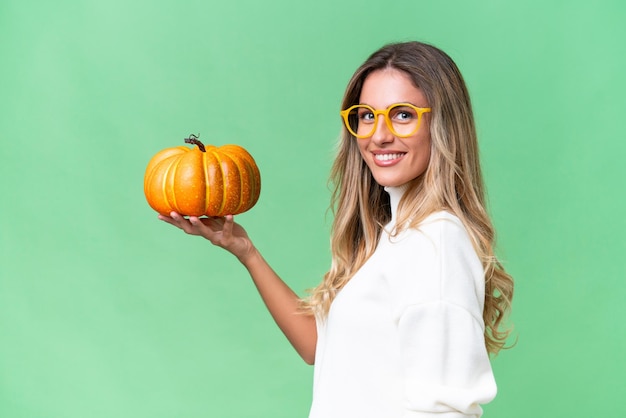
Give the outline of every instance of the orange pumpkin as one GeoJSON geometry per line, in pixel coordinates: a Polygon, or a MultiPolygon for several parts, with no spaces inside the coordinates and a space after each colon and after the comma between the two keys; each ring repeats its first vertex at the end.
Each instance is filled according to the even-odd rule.
{"type": "Polygon", "coordinates": [[[260,175],[259,170],[252,156],[243,148],[237,145],[226,145],[219,147],[210,145],[204,146],[194,134],[184,141],[197,146],[191,148],[180,146],[162,150],[151,159],[146,169],[144,180],[144,192],[149,205],[160,214],[167,215],[174,210],[182,215],[203,216],[223,216],[229,214],[239,214],[252,208],[259,198],[260,190],[260,175]]]}

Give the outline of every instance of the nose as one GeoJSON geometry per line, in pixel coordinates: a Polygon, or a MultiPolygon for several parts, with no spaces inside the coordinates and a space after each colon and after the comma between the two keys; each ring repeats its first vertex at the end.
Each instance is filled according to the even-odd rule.
{"type": "Polygon", "coordinates": [[[388,126],[383,115],[378,115],[377,117],[376,126],[374,131],[371,137],[371,139],[375,144],[380,145],[394,141],[394,134],[390,131],[388,126]]]}

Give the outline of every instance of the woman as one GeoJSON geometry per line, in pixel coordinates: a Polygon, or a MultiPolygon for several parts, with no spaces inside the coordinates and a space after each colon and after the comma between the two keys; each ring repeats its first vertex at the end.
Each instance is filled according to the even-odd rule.
{"type": "Polygon", "coordinates": [[[161,219],[195,235],[200,235],[236,255],[249,272],[274,319],[303,359],[315,367],[314,396],[309,418],[478,417],[482,414],[481,404],[491,401],[497,392],[488,356],[501,350],[508,333],[499,330],[504,314],[509,310],[514,283],[493,254],[494,232],[486,211],[474,123],[469,96],[460,72],[452,60],[440,49],[418,42],[389,44],[371,55],[353,76],[346,90],[341,114],[344,121],[343,133],[331,176],[334,186],[332,205],[335,215],[332,232],[332,265],[322,282],[304,302],[276,275],[232,216],[215,219],[185,218],[175,213],[161,219]]]}

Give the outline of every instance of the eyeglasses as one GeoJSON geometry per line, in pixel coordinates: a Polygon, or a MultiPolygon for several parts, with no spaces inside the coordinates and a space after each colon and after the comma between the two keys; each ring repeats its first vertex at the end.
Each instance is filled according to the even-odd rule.
{"type": "Polygon", "coordinates": [[[386,109],[382,110],[376,110],[369,106],[361,104],[352,106],[340,112],[346,127],[351,134],[358,138],[362,139],[371,137],[375,132],[379,118],[378,115],[383,115],[387,126],[393,135],[399,137],[408,137],[416,133],[419,129],[423,113],[430,112],[432,108],[427,108],[417,107],[408,103],[398,103],[390,106],[386,109]]]}

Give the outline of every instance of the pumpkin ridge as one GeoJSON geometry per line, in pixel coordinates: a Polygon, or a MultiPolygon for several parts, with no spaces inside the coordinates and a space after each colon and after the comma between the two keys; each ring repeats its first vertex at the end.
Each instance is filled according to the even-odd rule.
{"type": "Polygon", "coordinates": [[[248,209],[254,206],[258,200],[260,192],[260,177],[257,166],[252,157],[249,153],[246,152],[240,157],[244,164],[245,165],[246,173],[248,173],[249,189],[249,200],[247,204],[248,209]]]}
{"type": "Polygon", "coordinates": [[[236,155],[232,155],[228,152],[224,152],[224,155],[228,157],[233,163],[236,166],[239,173],[239,180],[240,186],[239,201],[238,206],[233,211],[233,213],[240,213],[241,208],[245,205],[244,198],[244,183],[245,185],[244,176],[245,170],[242,169],[240,162],[240,158],[236,155]]]}
{"type": "Polygon", "coordinates": [[[238,211],[242,212],[246,211],[255,205],[258,200],[260,192],[260,173],[253,158],[249,152],[243,148],[237,145],[228,145],[224,147],[224,154],[228,155],[235,163],[240,173],[241,189],[242,191],[238,211]],[[243,190],[246,179],[248,183],[248,196],[244,196],[243,190]]]}
{"type": "MultiPolygon", "coordinates": [[[[175,161],[177,157],[173,156],[160,161],[152,172],[152,176],[155,176],[159,169],[162,169],[164,172],[161,178],[161,198],[164,205],[168,208],[170,213],[173,209],[172,206],[168,199],[166,189],[167,185],[168,175],[172,165],[175,161]]],[[[169,213],[166,214],[169,215],[169,213]]]]}
{"type": "Polygon", "coordinates": [[[164,182],[166,179],[161,175],[168,170],[167,168],[173,159],[176,158],[176,150],[163,150],[152,158],[149,162],[144,180],[144,191],[149,204],[155,210],[162,214],[167,214],[172,211],[164,197],[164,182]]]}
{"type": "Polygon", "coordinates": [[[210,195],[211,191],[210,184],[209,173],[207,159],[207,154],[206,149],[202,154],[202,164],[205,183],[205,194],[204,192],[205,205],[204,214],[208,216],[210,201],[210,195]]]}
{"type": "MultiPolygon", "coordinates": [[[[174,159],[170,165],[169,164],[166,174],[168,175],[163,178],[170,178],[170,169],[171,171],[171,190],[172,202],[169,201],[167,194],[164,194],[164,197],[166,201],[176,212],[180,212],[176,199],[175,175],[178,167],[182,159],[182,155],[181,157],[174,159]]],[[[166,183],[164,181],[164,193],[165,193],[166,183]]]]}
{"type": "Polygon", "coordinates": [[[260,189],[259,184],[259,176],[258,176],[255,164],[251,158],[245,158],[246,167],[249,173],[250,193],[250,201],[248,202],[250,207],[254,206],[254,205],[258,199],[260,189]]]}
{"type": "Polygon", "coordinates": [[[253,207],[257,202],[260,196],[260,190],[261,186],[260,179],[260,174],[255,162],[252,160],[247,163],[251,166],[250,167],[253,186],[252,184],[251,188],[255,194],[252,195],[252,199],[250,203],[250,207],[253,207]]]}
{"type": "Polygon", "coordinates": [[[222,166],[222,160],[221,160],[218,152],[212,151],[214,156],[216,159],[218,164],[216,165],[218,166],[221,173],[222,183],[222,190],[221,203],[217,216],[221,216],[225,215],[222,212],[224,208],[226,199],[226,190],[227,185],[226,184],[226,180],[224,170],[222,166]]]}

